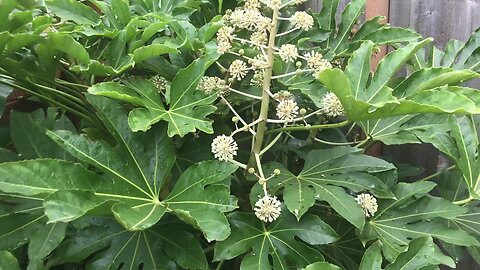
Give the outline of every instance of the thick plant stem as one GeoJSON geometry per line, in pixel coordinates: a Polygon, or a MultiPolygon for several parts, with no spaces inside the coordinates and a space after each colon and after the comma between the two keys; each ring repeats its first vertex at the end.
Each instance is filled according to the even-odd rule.
{"type": "Polygon", "coordinates": [[[261,149],[262,149],[268,116],[270,98],[269,94],[274,60],[274,52],[275,43],[277,32],[277,24],[279,12],[279,8],[274,8],[273,13],[271,29],[270,28],[269,42],[267,54],[267,59],[268,67],[265,69],[264,74],[262,97],[260,113],[258,118],[260,121],[258,125],[256,134],[254,137],[254,143],[248,164],[248,167],[252,167],[256,164],[255,155],[260,156],[261,149]]]}

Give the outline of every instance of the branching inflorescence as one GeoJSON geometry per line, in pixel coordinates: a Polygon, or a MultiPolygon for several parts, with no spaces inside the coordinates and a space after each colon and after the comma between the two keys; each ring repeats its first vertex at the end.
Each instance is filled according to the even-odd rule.
{"type": "Polygon", "coordinates": [[[257,201],[254,209],[258,218],[265,222],[271,222],[279,216],[281,203],[276,197],[271,195],[267,189],[267,181],[281,172],[277,170],[269,176],[265,175],[262,165],[262,157],[284,134],[288,128],[306,128],[303,130],[312,130],[306,120],[322,115],[328,118],[341,117],[345,115],[342,105],[334,93],[329,92],[323,97],[322,107],[309,113],[306,108],[301,108],[295,99],[295,95],[288,91],[274,86],[277,80],[298,76],[308,76],[317,77],[319,73],[326,69],[332,68],[332,64],[319,52],[314,50],[301,50],[294,44],[279,44],[280,38],[294,32],[307,31],[314,26],[314,18],[306,12],[300,11],[294,12],[290,17],[282,17],[283,13],[287,16],[292,6],[302,4],[305,0],[293,0],[286,3],[276,0],[247,0],[243,6],[232,11],[228,11],[224,17],[224,25],[217,33],[217,49],[220,54],[230,55],[234,57],[227,67],[217,63],[226,74],[225,78],[211,77],[204,77],[199,84],[199,89],[208,93],[216,91],[223,103],[225,103],[235,116],[233,120],[237,128],[229,135],[222,134],[212,141],[212,151],[218,160],[233,162],[257,177],[259,183],[263,188],[264,196],[257,201]],[[257,118],[250,123],[236,111],[233,105],[225,96],[231,92],[243,96],[248,99],[260,100],[260,110],[257,118]],[[237,153],[238,148],[233,136],[242,131],[250,132],[252,136],[252,144],[250,157],[247,164],[234,159],[237,153]],[[274,74],[273,67],[276,61],[295,65],[296,70],[278,74],[274,74]],[[280,132],[265,146],[264,139],[267,129],[267,124],[273,124],[280,132]],[[246,92],[241,86],[248,78],[250,86],[261,88],[261,95],[256,95],[246,92]],[[280,23],[288,23],[287,29],[280,33],[278,31],[280,23]]]}

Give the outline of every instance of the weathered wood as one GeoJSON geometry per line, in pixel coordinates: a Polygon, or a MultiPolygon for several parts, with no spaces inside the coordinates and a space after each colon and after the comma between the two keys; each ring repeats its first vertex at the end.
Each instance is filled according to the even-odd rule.
{"type": "Polygon", "coordinates": [[[480,0],[390,0],[390,22],[392,25],[399,26],[411,27],[424,36],[429,36],[435,39],[434,43],[438,48],[443,48],[448,40],[455,39],[466,41],[470,35],[476,28],[480,27],[480,0]]]}
{"type": "MultiPolygon", "coordinates": [[[[315,11],[320,11],[320,10],[322,6],[322,0],[310,0],[304,4],[307,9],[310,8],[315,11]]],[[[350,1],[351,0],[340,0],[338,11],[343,11],[345,7],[350,1]]]]}

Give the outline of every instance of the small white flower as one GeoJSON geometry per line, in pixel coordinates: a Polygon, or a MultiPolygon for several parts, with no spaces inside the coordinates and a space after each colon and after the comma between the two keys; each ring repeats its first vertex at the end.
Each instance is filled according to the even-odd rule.
{"type": "Polygon", "coordinates": [[[231,42],[235,36],[234,34],[235,30],[235,28],[228,26],[224,26],[220,28],[217,33],[217,40],[220,42],[231,42]]]}
{"type": "Polygon", "coordinates": [[[309,1],[307,0],[295,0],[295,4],[299,5],[303,3],[309,1]]]}
{"type": "Polygon", "coordinates": [[[244,7],[245,9],[254,10],[258,10],[260,8],[260,4],[259,0],[246,0],[244,7]]]}
{"type": "Polygon", "coordinates": [[[257,28],[258,23],[262,21],[263,17],[261,13],[257,10],[247,9],[236,9],[236,10],[232,12],[229,19],[232,24],[234,27],[243,29],[243,28],[248,30],[253,31],[257,28]]]}
{"type": "Polygon", "coordinates": [[[261,16],[258,18],[257,27],[257,31],[264,32],[270,30],[270,29],[272,25],[272,21],[269,17],[261,16]]]}
{"type": "Polygon", "coordinates": [[[211,150],[215,157],[216,158],[221,161],[226,161],[233,160],[233,157],[237,155],[237,152],[238,148],[237,144],[232,137],[224,135],[221,135],[216,137],[213,141],[211,145],[212,150],[211,150]]]}
{"type": "Polygon", "coordinates": [[[272,9],[280,7],[282,3],[282,0],[263,0],[262,2],[270,8],[272,9]]]}
{"type": "Polygon", "coordinates": [[[324,59],[322,54],[317,52],[312,51],[305,54],[304,55],[307,61],[307,66],[311,69],[315,70],[316,75],[322,71],[326,69],[332,68],[332,65],[328,60],[324,59]]]}
{"type": "Polygon", "coordinates": [[[166,91],[167,81],[164,77],[157,75],[153,77],[150,80],[160,92],[166,91]]]}
{"type": "MultiPolygon", "coordinates": [[[[257,45],[266,45],[268,42],[268,38],[266,32],[260,31],[256,31],[251,34],[250,39],[251,42],[257,45]]],[[[252,46],[256,46],[254,45],[252,44],[252,46]]]]}
{"type": "Polygon", "coordinates": [[[365,193],[358,195],[355,199],[359,205],[363,208],[364,213],[366,217],[373,217],[376,212],[377,212],[378,206],[377,201],[375,197],[367,193],[365,193]]]}
{"type": "Polygon", "coordinates": [[[288,91],[284,90],[281,90],[273,95],[274,99],[279,102],[283,101],[284,100],[294,100],[294,97],[292,93],[288,91]]]}
{"type": "Polygon", "coordinates": [[[303,29],[304,31],[308,31],[311,27],[312,28],[314,24],[314,20],[312,16],[307,13],[303,11],[297,11],[290,19],[293,24],[295,27],[303,29]]]}
{"type": "Polygon", "coordinates": [[[231,42],[227,40],[223,40],[222,42],[220,39],[217,45],[217,51],[218,53],[223,54],[229,51],[232,47],[232,46],[231,42]]]}
{"type": "Polygon", "coordinates": [[[240,80],[243,79],[246,75],[248,71],[248,70],[247,66],[245,62],[241,60],[236,60],[232,62],[229,68],[229,72],[232,77],[238,79],[236,80],[240,80]]]}
{"type": "Polygon", "coordinates": [[[297,59],[298,55],[299,57],[298,50],[295,45],[289,44],[285,44],[281,46],[279,53],[280,58],[285,62],[293,62],[297,59]]]}
{"type": "Polygon", "coordinates": [[[225,81],[217,77],[213,77],[205,76],[204,75],[197,86],[198,90],[205,92],[207,94],[209,94],[213,92],[223,93],[228,87],[225,82],[225,81]]]}
{"type": "Polygon", "coordinates": [[[263,85],[264,76],[264,72],[261,70],[256,70],[250,82],[252,86],[262,87],[263,85]]]}
{"type": "Polygon", "coordinates": [[[249,64],[251,64],[254,69],[257,70],[261,70],[267,68],[268,66],[267,60],[263,54],[257,54],[253,59],[249,59],[249,64]]]}
{"type": "Polygon", "coordinates": [[[334,117],[343,116],[345,115],[345,111],[343,106],[337,96],[332,92],[328,92],[324,94],[324,95],[321,102],[321,106],[320,111],[324,114],[329,117],[334,117]]]}
{"type": "Polygon", "coordinates": [[[283,120],[292,121],[298,114],[299,107],[298,107],[296,102],[290,99],[285,99],[280,101],[276,109],[276,114],[279,119],[283,120]]]}
{"type": "Polygon", "coordinates": [[[254,207],[255,214],[257,218],[264,222],[271,222],[275,220],[280,216],[281,212],[281,202],[274,196],[267,195],[255,202],[255,209],[254,207]]]}

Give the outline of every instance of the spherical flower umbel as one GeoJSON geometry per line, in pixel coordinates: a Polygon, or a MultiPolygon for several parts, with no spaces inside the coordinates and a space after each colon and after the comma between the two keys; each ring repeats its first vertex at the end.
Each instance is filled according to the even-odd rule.
{"type": "Polygon", "coordinates": [[[290,92],[285,90],[281,90],[273,95],[274,99],[279,102],[283,101],[284,100],[293,100],[294,98],[293,94],[290,92]]]}
{"type": "Polygon", "coordinates": [[[338,98],[335,94],[331,92],[326,92],[322,99],[320,111],[328,117],[334,117],[343,116],[345,115],[345,111],[343,106],[338,98]]]}
{"type": "Polygon", "coordinates": [[[268,39],[267,34],[265,31],[255,31],[257,32],[253,32],[250,37],[250,41],[256,45],[252,45],[252,46],[265,45],[268,43],[268,39]]]}
{"type": "Polygon", "coordinates": [[[322,71],[329,68],[332,68],[332,65],[328,60],[324,59],[322,54],[317,52],[312,51],[307,53],[304,56],[307,61],[307,66],[315,71],[316,75],[322,71]]]}
{"type": "Polygon", "coordinates": [[[153,77],[150,80],[155,86],[158,90],[162,92],[166,90],[167,82],[167,81],[164,77],[157,75],[153,77]]]}
{"type": "Polygon", "coordinates": [[[267,194],[262,198],[259,199],[255,204],[255,209],[254,207],[255,214],[257,218],[264,222],[271,222],[275,220],[280,216],[281,212],[281,201],[277,200],[276,196],[271,196],[267,194]]]}
{"type": "Polygon", "coordinates": [[[206,93],[206,94],[210,94],[214,92],[219,92],[217,93],[222,94],[229,88],[226,84],[225,81],[217,77],[213,77],[206,76],[202,77],[197,87],[197,89],[206,93]]]}
{"type": "Polygon", "coordinates": [[[279,119],[283,120],[292,121],[298,114],[299,107],[298,107],[296,102],[290,99],[285,99],[280,101],[276,109],[276,114],[279,119]]]}
{"type": "Polygon", "coordinates": [[[244,61],[240,60],[236,59],[238,60],[233,61],[231,64],[229,68],[229,72],[232,77],[238,79],[236,80],[240,80],[242,79],[246,76],[248,69],[246,64],[244,61]]]}
{"type": "Polygon", "coordinates": [[[246,0],[244,6],[245,9],[254,10],[258,10],[260,8],[260,4],[259,0],[246,0]]]}
{"type": "Polygon", "coordinates": [[[280,7],[282,3],[282,0],[262,0],[262,2],[270,8],[272,9],[280,7]]]}
{"type": "Polygon", "coordinates": [[[237,144],[231,136],[221,135],[216,137],[213,141],[211,145],[211,150],[214,155],[214,157],[221,161],[226,161],[233,160],[233,157],[237,155],[238,146],[237,144]]]}
{"type": "Polygon", "coordinates": [[[358,195],[355,199],[357,202],[362,208],[366,217],[373,217],[376,212],[377,212],[378,206],[376,198],[370,194],[366,193],[363,193],[358,195]]]}
{"type": "Polygon", "coordinates": [[[304,30],[305,31],[307,31],[312,28],[314,24],[314,20],[312,16],[307,13],[303,11],[297,11],[290,19],[293,24],[296,28],[300,28],[304,30]]]}
{"type": "Polygon", "coordinates": [[[279,54],[280,58],[285,62],[294,62],[298,57],[299,56],[297,47],[295,45],[289,44],[285,44],[280,47],[279,54]]]}

